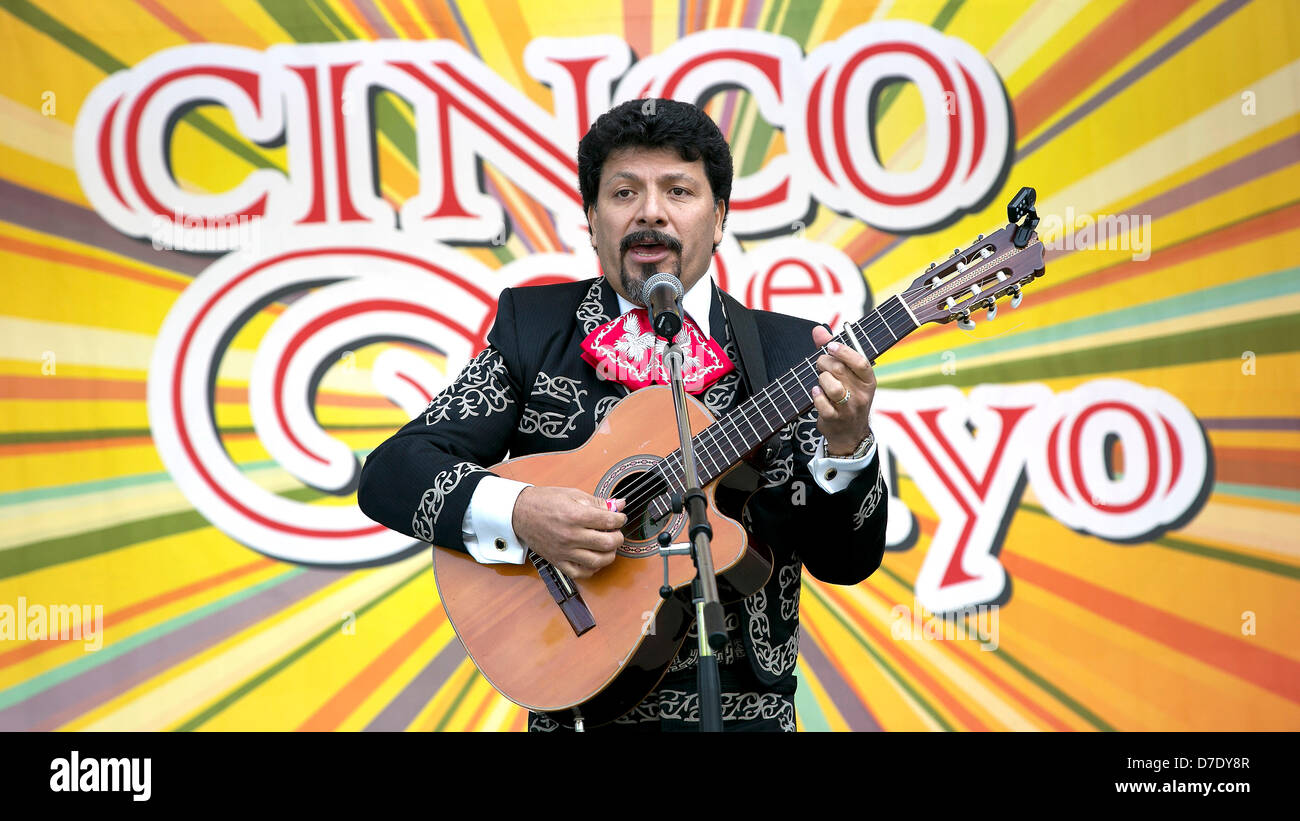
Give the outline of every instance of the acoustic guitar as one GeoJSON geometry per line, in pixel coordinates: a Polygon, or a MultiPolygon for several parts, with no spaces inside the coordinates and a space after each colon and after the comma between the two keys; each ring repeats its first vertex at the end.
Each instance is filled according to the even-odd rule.
{"type": "MultiPolygon", "coordinates": [[[[627,498],[625,540],[613,563],[590,578],[576,583],[533,551],[523,565],[481,564],[464,552],[439,547],[434,550],[436,582],[446,614],[473,662],[495,689],[514,703],[570,726],[578,718],[588,727],[614,720],[640,702],[661,679],[681,645],[694,615],[688,596],[695,569],[689,556],[668,557],[666,571],[674,596],[660,597],[666,566],[658,551],[658,534],[667,529],[674,542],[685,542],[686,515],[672,511],[671,494],[682,492],[682,461],[673,417],[671,388],[660,386],[636,390],[611,409],[590,439],[576,450],[520,456],[489,468],[496,475],[542,486],[578,487],[600,498],[627,498]],[[670,420],[649,426],[646,419],[670,420]]],[[[1043,247],[1035,232],[1034,190],[1024,187],[1008,207],[1009,224],[930,266],[907,290],[888,299],[866,317],[847,325],[835,338],[864,354],[871,361],[922,324],[956,322],[966,330],[973,328],[971,311],[987,308],[991,320],[1002,297],[1019,305],[1022,286],[1044,273],[1043,247]]],[[[700,479],[710,506],[713,561],[721,589],[738,599],[760,590],[770,576],[770,557],[749,545],[743,526],[720,513],[715,500],[720,481],[751,452],[814,405],[810,390],[817,385],[816,360],[824,349],[779,377],[719,420],[688,395],[688,411],[700,479]]]]}

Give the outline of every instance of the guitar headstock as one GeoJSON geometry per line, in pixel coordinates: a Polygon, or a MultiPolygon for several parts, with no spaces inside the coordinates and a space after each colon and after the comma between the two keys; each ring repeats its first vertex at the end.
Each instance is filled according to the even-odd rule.
{"type": "Polygon", "coordinates": [[[1033,210],[1034,191],[1023,187],[1008,207],[1009,223],[988,236],[981,235],[966,248],[955,249],[953,254],[941,263],[934,263],[899,296],[908,306],[918,323],[934,322],[945,323],[956,320],[963,330],[974,329],[971,311],[989,309],[988,319],[995,318],[998,299],[1011,295],[1013,308],[1020,304],[1023,286],[1044,273],[1044,248],[1033,228],[1039,220],[1033,210]]]}

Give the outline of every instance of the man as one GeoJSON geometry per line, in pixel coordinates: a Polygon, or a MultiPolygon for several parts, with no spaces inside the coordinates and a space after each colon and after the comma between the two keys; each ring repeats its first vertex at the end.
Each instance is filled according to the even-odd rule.
{"type": "MultiPolygon", "coordinates": [[[[528,548],[579,581],[615,562],[625,520],[621,500],[600,500],[583,489],[530,486],[492,475],[483,468],[510,456],[576,448],[585,442],[611,407],[644,381],[665,381],[649,342],[645,313],[636,314],[643,282],[656,272],[672,271],[682,282],[692,356],[686,382],[717,417],[831,342],[829,331],[803,319],[747,309],[716,288],[706,272],[725,225],[733,173],[730,151],[716,125],[696,107],[671,100],[633,100],[602,115],[579,144],[579,183],[591,237],[604,276],[578,283],[504,290],[487,347],[425,411],[370,455],[362,472],[358,501],[367,515],[395,530],[454,549],[464,549],[481,562],[522,562],[528,548]]],[[[802,566],[823,581],[854,585],[876,569],[883,556],[886,503],[868,417],[876,383],[868,361],[851,347],[832,344],[818,362],[815,409],[786,427],[757,456],[761,487],[740,509],[722,510],[745,524],[751,538],[772,548],[773,575],[762,590],[724,608],[731,641],[718,655],[723,695],[724,730],[794,730],[794,670],[798,649],[798,601],[802,566]]],[[[696,639],[691,635],[655,691],[628,714],[600,729],[696,730],[700,716],[695,684],[696,639]]],[[[532,715],[529,730],[557,729],[548,716],[532,715]]],[[[674,426],[672,416],[645,423],[674,426]]]]}

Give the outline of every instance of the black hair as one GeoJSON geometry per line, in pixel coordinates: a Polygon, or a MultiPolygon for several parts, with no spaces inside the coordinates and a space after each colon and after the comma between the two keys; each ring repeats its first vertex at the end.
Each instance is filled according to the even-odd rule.
{"type": "Polygon", "coordinates": [[[578,149],[578,175],[584,213],[595,205],[604,161],[612,151],[629,146],[653,148],[669,147],[677,150],[684,161],[693,162],[702,158],[705,171],[714,199],[724,204],[724,215],[729,215],[729,200],[733,178],[733,161],[728,144],[714,121],[696,106],[670,99],[652,98],[629,100],[601,115],[581,140],[578,149]]]}

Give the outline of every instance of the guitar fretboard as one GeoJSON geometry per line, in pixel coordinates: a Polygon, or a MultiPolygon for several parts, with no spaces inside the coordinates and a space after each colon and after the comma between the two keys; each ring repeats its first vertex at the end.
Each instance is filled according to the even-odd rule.
{"type": "MultiPolygon", "coordinates": [[[[828,352],[822,348],[694,437],[693,442],[700,487],[712,481],[779,430],[813,406],[812,390],[818,383],[817,359],[828,352]]],[[[877,357],[919,326],[901,298],[895,295],[859,321],[847,324],[834,340],[852,347],[874,363],[877,357]]],[[[658,468],[670,486],[682,487],[684,480],[681,451],[667,455],[658,468]]]]}

